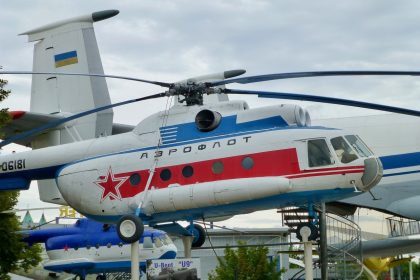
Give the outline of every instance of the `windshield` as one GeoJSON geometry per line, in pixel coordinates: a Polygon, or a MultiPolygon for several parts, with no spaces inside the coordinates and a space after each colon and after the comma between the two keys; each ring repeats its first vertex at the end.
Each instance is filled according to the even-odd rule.
{"type": "Polygon", "coordinates": [[[160,238],[156,236],[155,237],[154,235],[153,240],[155,244],[157,248],[158,246],[158,248],[163,246],[163,244],[160,238]]]}
{"type": "Polygon", "coordinates": [[[165,234],[161,236],[161,238],[163,242],[165,245],[169,245],[172,244],[172,241],[167,234],[165,234]]]}
{"type": "Polygon", "coordinates": [[[362,157],[368,157],[373,155],[373,154],[369,149],[357,135],[349,135],[345,136],[346,139],[357,153],[362,157]]]}
{"type": "Polygon", "coordinates": [[[334,149],[339,160],[343,163],[349,163],[357,159],[358,157],[355,152],[344,139],[343,137],[336,137],[331,139],[331,143],[334,149]]]}

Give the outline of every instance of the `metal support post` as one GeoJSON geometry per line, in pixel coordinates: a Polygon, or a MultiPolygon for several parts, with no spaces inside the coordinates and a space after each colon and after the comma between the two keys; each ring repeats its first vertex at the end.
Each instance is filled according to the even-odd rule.
{"type": "Polygon", "coordinates": [[[312,250],[312,242],[308,240],[308,236],[309,237],[311,233],[311,229],[309,227],[305,226],[300,229],[300,234],[301,234],[304,245],[304,255],[305,275],[305,280],[313,280],[313,269],[312,250]]]}
{"type": "Polygon", "coordinates": [[[413,270],[412,259],[410,259],[409,264],[409,280],[413,280],[413,270]]]}
{"type": "Polygon", "coordinates": [[[195,237],[191,236],[182,236],[181,238],[183,243],[184,249],[184,257],[187,258],[191,258],[191,250],[193,239],[195,237]]]}
{"type": "Polygon", "coordinates": [[[320,250],[321,272],[321,279],[327,280],[328,278],[328,261],[327,240],[326,219],[326,209],[325,202],[321,204],[320,225],[320,250]]]}
{"type": "Polygon", "coordinates": [[[139,242],[138,240],[133,243],[131,243],[131,279],[134,280],[139,280],[140,275],[139,264],[139,242]]]}

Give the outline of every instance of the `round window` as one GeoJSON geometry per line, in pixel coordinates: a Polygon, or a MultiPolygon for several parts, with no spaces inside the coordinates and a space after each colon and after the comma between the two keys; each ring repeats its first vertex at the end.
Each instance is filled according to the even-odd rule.
{"type": "Polygon", "coordinates": [[[182,175],[187,178],[191,177],[192,176],[194,172],[192,166],[185,166],[182,170],[182,175]]]}
{"type": "Polygon", "coordinates": [[[134,173],[129,177],[129,181],[132,186],[136,186],[140,183],[141,179],[140,175],[138,173],[134,173]]]}
{"type": "Polygon", "coordinates": [[[160,174],[160,178],[164,181],[166,181],[170,180],[171,176],[171,171],[168,169],[163,169],[160,174]]]}
{"type": "Polygon", "coordinates": [[[254,162],[252,158],[250,157],[246,157],[242,160],[242,164],[241,162],[243,168],[247,170],[251,169],[254,165],[254,162]]]}
{"type": "Polygon", "coordinates": [[[222,162],[221,161],[217,161],[213,163],[212,168],[212,172],[215,174],[221,174],[223,172],[224,168],[224,166],[222,162]]]}

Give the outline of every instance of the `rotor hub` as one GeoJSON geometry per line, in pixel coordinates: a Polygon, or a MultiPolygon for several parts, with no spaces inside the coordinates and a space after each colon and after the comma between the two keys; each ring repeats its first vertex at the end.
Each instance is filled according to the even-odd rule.
{"type": "Polygon", "coordinates": [[[182,103],[185,102],[187,106],[196,105],[203,105],[203,95],[208,94],[206,95],[217,93],[221,93],[223,89],[211,87],[209,83],[201,82],[198,83],[193,81],[188,81],[184,83],[177,83],[173,84],[167,92],[167,95],[172,96],[183,96],[183,98],[178,101],[182,103]]]}

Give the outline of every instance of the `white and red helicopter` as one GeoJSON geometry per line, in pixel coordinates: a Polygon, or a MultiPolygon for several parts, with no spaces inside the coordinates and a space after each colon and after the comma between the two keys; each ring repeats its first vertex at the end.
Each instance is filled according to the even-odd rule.
{"type": "MultiPolygon", "coordinates": [[[[124,130],[124,126],[115,126],[117,133],[97,133],[90,139],[41,148],[30,151],[0,156],[0,190],[27,189],[32,180],[45,180],[57,186],[64,201],[85,216],[104,222],[118,222],[118,233],[123,240],[130,242],[137,240],[143,231],[143,223],[164,229],[165,223],[183,220],[190,222],[189,230],[197,236],[195,246],[203,242],[203,231],[191,223],[198,219],[221,219],[240,214],[292,205],[311,205],[324,201],[333,201],[353,196],[360,191],[368,191],[379,182],[382,176],[382,164],[360,138],[349,131],[319,126],[311,126],[309,114],[298,105],[276,105],[252,109],[243,101],[229,101],[227,94],[259,95],[259,97],[310,101],[353,106],[415,116],[420,116],[419,111],[370,103],[312,95],[224,88],[227,84],[238,83],[243,84],[282,79],[329,76],[380,75],[404,75],[419,76],[420,72],[398,71],[337,71],[284,73],[236,78],[245,70],[235,70],[197,77],[174,83],[170,83],[103,74],[102,65],[95,67],[86,62],[89,55],[98,56],[96,44],[83,44],[84,49],[53,42],[66,36],[68,41],[84,40],[93,34],[92,23],[115,15],[117,11],[103,11],[38,28],[26,33],[42,52],[44,64],[34,61],[34,71],[0,71],[0,74],[34,74],[33,89],[42,80],[58,84],[66,83],[77,95],[64,97],[69,104],[82,103],[78,98],[84,98],[78,87],[87,81],[101,89],[106,89],[105,77],[123,79],[152,84],[166,88],[163,92],[114,104],[107,104],[106,97],[99,102],[95,99],[89,110],[53,111],[46,114],[26,114],[22,112],[11,112],[15,120],[31,116],[39,122],[49,120],[44,125],[9,137],[0,143],[1,147],[13,142],[20,143],[38,138],[57,130],[71,134],[69,128],[77,127],[79,119],[91,115],[107,119],[110,108],[154,98],[174,98],[174,105],[143,120],[132,130],[124,130]],[[87,67],[84,72],[75,72],[83,62],[87,67]],[[82,36],[68,37],[74,31],[80,32],[82,36]],[[53,37],[58,31],[65,35],[53,37]]],[[[49,89],[45,86],[34,93],[39,96],[49,89]]]]}

